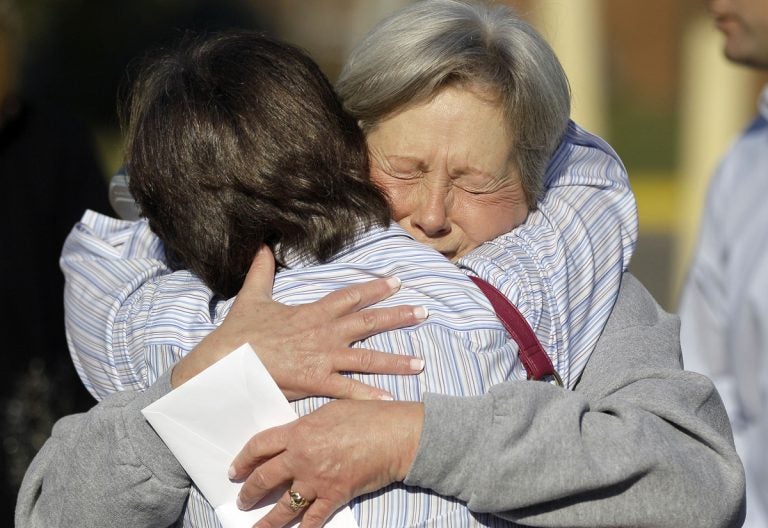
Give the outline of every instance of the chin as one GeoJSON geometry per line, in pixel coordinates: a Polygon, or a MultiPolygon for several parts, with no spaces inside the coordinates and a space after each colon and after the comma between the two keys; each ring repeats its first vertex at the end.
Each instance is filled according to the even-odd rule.
{"type": "Polygon", "coordinates": [[[759,53],[738,48],[733,49],[729,48],[725,48],[725,54],[726,58],[735,63],[755,68],[762,69],[768,68],[768,54],[763,54],[763,56],[759,53]]]}
{"type": "Polygon", "coordinates": [[[747,53],[745,53],[741,50],[737,49],[732,49],[726,48],[724,54],[726,58],[730,61],[734,63],[750,66],[752,66],[754,61],[753,61],[751,56],[747,53]]]}

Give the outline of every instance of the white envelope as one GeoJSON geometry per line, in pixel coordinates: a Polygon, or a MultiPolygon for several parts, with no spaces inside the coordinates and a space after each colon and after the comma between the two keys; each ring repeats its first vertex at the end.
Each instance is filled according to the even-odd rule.
{"type": "MultiPolygon", "coordinates": [[[[280,490],[260,503],[258,508],[245,512],[238,509],[235,502],[241,483],[232,483],[227,476],[229,466],[237,453],[254,434],[263,430],[295,420],[297,416],[251,347],[245,344],[184,384],[142,410],[145,417],[170,449],[206,498],[214,507],[221,523],[226,528],[250,527],[269,511],[285,490],[280,490]]],[[[345,507],[335,514],[325,525],[330,528],[358,528],[349,507],[345,507]]]]}

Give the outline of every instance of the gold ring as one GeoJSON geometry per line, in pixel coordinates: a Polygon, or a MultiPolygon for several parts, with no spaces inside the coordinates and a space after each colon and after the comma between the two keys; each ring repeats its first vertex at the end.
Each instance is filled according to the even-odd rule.
{"type": "Polygon", "coordinates": [[[297,512],[302,509],[308,506],[311,503],[298,492],[291,490],[288,491],[290,501],[289,506],[293,512],[297,512]]]}

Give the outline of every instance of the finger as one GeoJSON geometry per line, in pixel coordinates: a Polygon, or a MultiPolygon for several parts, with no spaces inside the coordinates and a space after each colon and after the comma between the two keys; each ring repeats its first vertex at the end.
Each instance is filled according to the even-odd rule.
{"type": "MultiPolygon", "coordinates": [[[[419,373],[423,370],[425,363],[423,359],[412,356],[406,356],[363,349],[346,349],[338,354],[334,359],[334,369],[338,372],[358,372],[378,374],[407,375],[414,375],[419,373]]],[[[333,373],[327,378],[325,388],[320,390],[323,395],[338,399],[367,400],[393,400],[391,392],[355,380],[337,373],[333,373]]]]}
{"type": "Polygon", "coordinates": [[[384,390],[346,377],[340,374],[332,374],[326,381],[325,388],[318,391],[329,397],[339,399],[366,400],[393,400],[392,394],[384,390]]]}
{"type": "Polygon", "coordinates": [[[335,353],[332,357],[332,365],[335,372],[354,372],[376,374],[408,375],[420,373],[424,367],[424,360],[417,357],[383,352],[360,348],[348,348],[335,353]]]}
{"type": "Polygon", "coordinates": [[[274,456],[280,453],[285,449],[286,443],[286,429],[291,426],[293,422],[291,423],[268,429],[257,434],[250,438],[233,460],[229,469],[229,478],[232,480],[240,480],[249,476],[257,465],[261,463],[266,459],[274,456]]]}
{"type": "Polygon", "coordinates": [[[428,310],[422,306],[397,306],[393,307],[369,309],[350,314],[343,317],[336,326],[336,330],[347,342],[352,343],[382,332],[414,325],[423,322],[428,316],[428,310]]]}
{"type": "Polygon", "coordinates": [[[300,491],[295,483],[291,490],[287,490],[280,498],[274,506],[255,526],[258,528],[281,528],[285,526],[298,516],[302,514],[309,506],[296,510],[292,509],[291,504],[291,499],[289,495],[290,491],[297,491],[308,501],[310,506],[315,499],[300,491]]]}
{"type": "Polygon", "coordinates": [[[302,518],[300,528],[322,528],[335,512],[346,504],[334,504],[330,501],[318,498],[317,500],[310,505],[302,518]]]}
{"type": "Polygon", "coordinates": [[[388,277],[346,287],[333,292],[320,299],[315,305],[317,309],[335,316],[339,316],[355,312],[381,301],[389,297],[400,289],[401,283],[400,279],[396,277],[388,277]]]}
{"type": "Polygon", "coordinates": [[[282,461],[279,456],[268,460],[254,469],[242,485],[238,494],[237,501],[238,508],[245,510],[250,509],[271,492],[276,489],[283,487],[292,481],[292,477],[291,473],[282,461]]]}
{"type": "Polygon", "coordinates": [[[238,296],[237,299],[246,298],[250,299],[259,298],[264,298],[271,299],[275,272],[275,264],[274,257],[269,247],[264,243],[255,255],[238,296]]]}

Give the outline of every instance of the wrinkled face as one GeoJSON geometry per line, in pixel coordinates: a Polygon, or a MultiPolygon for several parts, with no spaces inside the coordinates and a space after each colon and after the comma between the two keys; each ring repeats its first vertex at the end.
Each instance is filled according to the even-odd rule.
{"type": "Polygon", "coordinates": [[[513,143],[500,106],[487,92],[460,87],[443,88],[431,101],[410,107],[380,122],[367,136],[372,165],[371,178],[387,191],[395,220],[419,241],[432,247],[454,261],[481,244],[511,230],[525,220],[528,210],[514,158],[513,143]]]}
{"type": "Polygon", "coordinates": [[[725,36],[725,56],[732,61],[760,68],[768,68],[768,0],[709,0],[709,8],[717,27],[725,36]]]}

